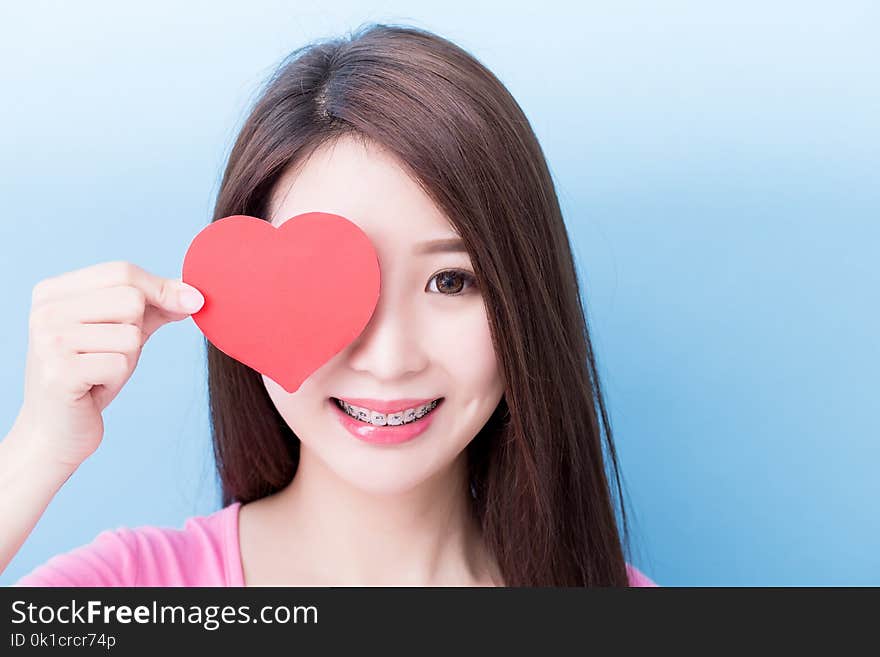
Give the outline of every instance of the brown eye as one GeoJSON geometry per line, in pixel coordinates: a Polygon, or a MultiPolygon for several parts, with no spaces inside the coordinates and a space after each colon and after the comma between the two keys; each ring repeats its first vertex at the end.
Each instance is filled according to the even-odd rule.
{"type": "Polygon", "coordinates": [[[467,285],[472,286],[475,284],[475,277],[467,272],[459,270],[446,270],[434,275],[429,282],[428,291],[434,291],[439,292],[448,296],[455,296],[461,294],[467,285]]]}

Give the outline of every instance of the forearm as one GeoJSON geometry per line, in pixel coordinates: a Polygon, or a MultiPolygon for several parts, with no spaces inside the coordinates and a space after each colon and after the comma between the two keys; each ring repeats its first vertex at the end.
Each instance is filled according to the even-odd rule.
{"type": "Polygon", "coordinates": [[[0,573],[2,573],[26,540],[56,493],[71,475],[73,470],[53,462],[30,441],[27,436],[18,434],[14,428],[0,444],[0,573]]]}

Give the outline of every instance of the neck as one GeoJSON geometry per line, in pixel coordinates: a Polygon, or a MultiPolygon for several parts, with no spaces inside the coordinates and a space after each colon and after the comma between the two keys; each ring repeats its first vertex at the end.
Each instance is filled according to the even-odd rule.
{"type": "Polygon", "coordinates": [[[315,580],[330,586],[468,586],[498,582],[498,576],[483,546],[479,526],[473,515],[464,453],[446,470],[408,490],[391,494],[368,492],[353,487],[330,470],[310,451],[301,445],[300,461],[293,481],[275,496],[274,504],[287,554],[296,559],[295,569],[310,573],[315,580]]]}

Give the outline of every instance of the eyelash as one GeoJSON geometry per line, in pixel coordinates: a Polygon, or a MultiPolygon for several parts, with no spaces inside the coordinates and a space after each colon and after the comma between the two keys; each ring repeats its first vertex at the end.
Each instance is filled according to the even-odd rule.
{"type": "MultiPolygon", "coordinates": [[[[447,269],[436,273],[429,279],[428,288],[431,288],[431,281],[433,281],[443,274],[453,272],[462,276],[466,281],[465,285],[461,291],[454,293],[445,293],[441,292],[437,288],[437,293],[447,297],[460,296],[466,293],[467,289],[473,289],[476,285],[476,279],[474,275],[467,271],[456,269],[447,269]]],[[[426,291],[434,291],[429,289],[426,291]]]]}

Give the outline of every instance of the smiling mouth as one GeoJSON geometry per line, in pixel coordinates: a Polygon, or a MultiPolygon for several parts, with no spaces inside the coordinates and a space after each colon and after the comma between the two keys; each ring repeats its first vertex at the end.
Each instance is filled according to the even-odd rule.
{"type": "Polygon", "coordinates": [[[443,402],[444,396],[427,403],[393,413],[380,413],[366,408],[353,405],[334,397],[330,397],[333,403],[351,418],[372,426],[403,426],[417,422],[435,410],[443,402]]]}

